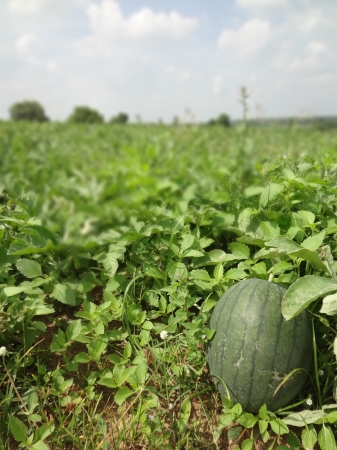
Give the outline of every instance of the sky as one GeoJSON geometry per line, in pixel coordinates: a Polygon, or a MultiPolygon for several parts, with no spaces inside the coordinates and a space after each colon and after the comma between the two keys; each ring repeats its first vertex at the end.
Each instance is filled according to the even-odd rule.
{"type": "Polygon", "coordinates": [[[54,120],[66,120],[75,106],[84,105],[97,110],[108,120],[120,112],[126,112],[133,122],[138,115],[144,121],[162,121],[170,123],[175,115],[182,121],[202,122],[226,112],[233,119],[241,118],[240,90],[243,85],[248,91],[249,118],[330,115],[337,115],[337,0],[58,0],[0,0],[0,118],[7,119],[9,107],[14,103],[25,100],[35,100],[41,103],[48,117],[54,120]]]}

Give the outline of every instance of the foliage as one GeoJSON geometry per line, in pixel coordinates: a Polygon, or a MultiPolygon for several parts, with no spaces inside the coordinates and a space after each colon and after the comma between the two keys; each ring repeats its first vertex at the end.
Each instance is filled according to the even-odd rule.
{"type": "Polygon", "coordinates": [[[79,123],[96,124],[103,123],[104,119],[102,115],[97,111],[89,107],[85,106],[79,106],[75,107],[72,113],[69,117],[68,121],[74,123],[79,123]]]}
{"type": "Polygon", "coordinates": [[[80,130],[71,124],[20,124],[4,123],[0,125],[0,343],[8,352],[0,352],[0,446],[7,448],[12,437],[24,448],[119,448],[126,443],[141,447],[164,449],[193,448],[228,448],[230,443],[247,450],[259,439],[276,448],[313,448],[317,441],[322,450],[335,449],[336,396],[336,351],[335,278],[337,251],[336,238],[337,135],[332,131],[230,129],[153,126],[106,127],[98,124],[80,130]],[[291,286],[284,301],[284,314],[287,319],[307,307],[314,331],[314,364],[308,382],[294,404],[273,414],[262,408],[256,416],[216,394],[205,364],[204,344],[214,336],[208,325],[209,316],[220,295],[239,280],[253,277],[267,280],[271,275],[276,283],[291,286]],[[318,288],[299,286],[300,302],[294,302],[294,291],[308,276],[320,281],[318,288]]]}
{"type": "Polygon", "coordinates": [[[16,121],[44,122],[50,120],[46,116],[43,108],[38,102],[34,101],[23,101],[14,104],[11,106],[9,111],[11,120],[16,121]]]}
{"type": "Polygon", "coordinates": [[[112,118],[110,121],[110,123],[125,124],[127,123],[129,119],[128,114],[124,113],[125,112],[120,112],[120,113],[113,117],[112,118]]]}
{"type": "Polygon", "coordinates": [[[230,116],[225,113],[223,113],[219,115],[217,119],[211,119],[208,121],[208,125],[218,125],[226,127],[230,127],[231,123],[230,122],[230,116]]]}

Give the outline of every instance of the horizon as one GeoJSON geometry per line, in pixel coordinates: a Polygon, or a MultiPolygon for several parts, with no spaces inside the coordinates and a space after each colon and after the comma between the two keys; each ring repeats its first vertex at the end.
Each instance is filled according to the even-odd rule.
{"type": "Polygon", "coordinates": [[[233,0],[212,5],[201,0],[187,0],[182,4],[174,0],[37,0],[5,0],[0,4],[3,38],[0,47],[0,59],[3,70],[0,75],[0,119],[8,120],[9,108],[15,103],[27,100],[39,101],[52,121],[65,121],[77,105],[85,105],[100,112],[107,120],[124,110],[133,123],[139,114],[144,122],[171,122],[175,115],[183,122],[192,121],[202,123],[225,112],[235,121],[241,118],[240,88],[245,85],[250,95],[248,119],[333,116],[337,114],[334,102],[337,92],[337,56],[334,44],[337,40],[337,4],[332,0],[322,0],[319,5],[313,0],[233,0]]]}

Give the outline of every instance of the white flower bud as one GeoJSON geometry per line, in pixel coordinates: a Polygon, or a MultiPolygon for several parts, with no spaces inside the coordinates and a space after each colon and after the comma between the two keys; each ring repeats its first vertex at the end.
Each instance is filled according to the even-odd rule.
{"type": "Polygon", "coordinates": [[[166,339],[169,334],[166,330],[162,330],[164,331],[161,331],[160,335],[161,339],[164,339],[162,340],[166,339]]]}
{"type": "Polygon", "coordinates": [[[0,346],[0,356],[5,356],[6,352],[7,352],[6,347],[2,346],[1,348],[0,346]]]}

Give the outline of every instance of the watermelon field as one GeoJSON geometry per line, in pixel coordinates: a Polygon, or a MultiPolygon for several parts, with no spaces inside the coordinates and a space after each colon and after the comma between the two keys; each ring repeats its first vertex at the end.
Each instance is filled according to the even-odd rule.
{"type": "MultiPolygon", "coordinates": [[[[0,133],[0,449],[69,450],[151,449],[308,450],[336,450],[337,428],[337,321],[337,130],[322,131],[309,127],[265,128],[145,125],[81,125],[65,123],[1,123],[0,133]],[[309,326],[310,370],[298,368],[278,373],[273,362],[258,370],[274,375],[272,396],[290,389],[299,372],[304,384],[286,405],[270,412],[265,404],[253,412],[233,399],[225,380],[246,364],[248,374],[254,370],[255,358],[243,357],[220,372],[223,388],[219,394],[205,357],[214,336],[223,331],[209,326],[211,315],[221,296],[234,286],[252,278],[271,282],[284,294],[278,322],[293,321],[305,310],[309,326]]],[[[277,320],[265,314],[254,344],[257,350],[270,338],[267,324],[277,320]]],[[[224,352],[240,351],[240,333],[233,337],[232,344],[207,359],[222,358],[224,352]]],[[[249,311],[249,292],[239,303],[249,311]]],[[[268,385],[261,383],[262,398],[268,385]]]]}

